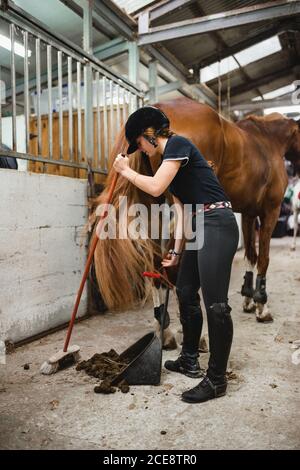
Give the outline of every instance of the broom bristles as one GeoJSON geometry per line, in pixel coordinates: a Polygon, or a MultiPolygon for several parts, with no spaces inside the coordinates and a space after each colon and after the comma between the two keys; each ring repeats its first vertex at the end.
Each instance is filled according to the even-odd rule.
{"type": "Polygon", "coordinates": [[[44,375],[50,375],[55,373],[59,370],[66,368],[74,364],[79,361],[80,357],[79,351],[80,351],[79,346],[74,345],[69,348],[67,352],[60,351],[43,363],[40,369],[40,373],[44,375]]]}

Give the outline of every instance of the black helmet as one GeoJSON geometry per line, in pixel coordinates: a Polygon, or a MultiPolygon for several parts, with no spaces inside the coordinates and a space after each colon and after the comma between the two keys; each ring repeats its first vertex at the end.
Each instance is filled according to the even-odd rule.
{"type": "Polygon", "coordinates": [[[129,117],[126,123],[125,128],[125,133],[129,146],[127,150],[127,154],[130,154],[136,151],[138,147],[136,140],[148,127],[153,127],[156,131],[164,128],[168,128],[170,124],[169,120],[165,114],[159,109],[152,106],[145,106],[132,113],[129,117]]]}

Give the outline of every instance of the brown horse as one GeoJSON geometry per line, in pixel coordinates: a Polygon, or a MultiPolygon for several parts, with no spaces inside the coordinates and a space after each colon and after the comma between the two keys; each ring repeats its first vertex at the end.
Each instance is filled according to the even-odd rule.
{"type": "MultiPolygon", "coordinates": [[[[154,105],[163,110],[170,119],[170,127],[174,132],[191,140],[207,160],[212,162],[217,175],[232,203],[234,211],[242,213],[242,225],[245,247],[245,255],[252,268],[257,264],[257,277],[255,290],[253,287],[253,273],[249,269],[246,273],[242,293],[245,297],[244,310],[251,311],[255,307],[257,321],[272,321],[271,314],[267,311],[266,276],[269,260],[270,239],[278,217],[281,203],[287,184],[287,177],[283,159],[284,155],[295,164],[300,166],[300,135],[298,123],[277,113],[266,118],[251,116],[235,124],[225,119],[210,107],[186,98],[179,98],[154,105]],[[259,251],[257,256],[255,244],[255,221],[258,216],[260,221],[259,251]]],[[[155,256],[161,257],[161,248],[156,240],[133,240],[129,239],[100,240],[95,255],[96,274],[101,293],[108,308],[125,309],[138,304],[151,290],[140,274],[146,269],[153,269],[155,256]]],[[[135,202],[142,202],[148,207],[157,200],[139,190],[121,176],[113,199],[118,213],[118,199],[120,195],[127,195],[129,205],[135,202]]],[[[131,167],[140,172],[148,175],[156,171],[161,160],[159,155],[151,159],[151,166],[147,157],[137,151],[131,158],[131,167]]],[[[118,153],[126,151],[127,146],[123,127],[116,141],[110,157],[110,163],[118,153]]],[[[109,171],[106,188],[95,204],[104,202],[113,171],[109,171]]]]}

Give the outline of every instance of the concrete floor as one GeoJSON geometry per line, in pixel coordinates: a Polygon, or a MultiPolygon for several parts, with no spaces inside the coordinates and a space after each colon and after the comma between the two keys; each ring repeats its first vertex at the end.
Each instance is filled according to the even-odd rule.
{"type": "MultiPolygon", "coordinates": [[[[198,381],[163,370],[161,386],[137,386],[131,388],[128,394],[117,392],[113,395],[98,395],[93,392],[94,385],[97,381],[72,368],[50,376],[39,375],[39,368],[42,362],[62,346],[65,332],[59,332],[18,349],[7,357],[7,366],[0,365],[0,449],[9,449],[197,449],[300,449],[300,366],[292,365],[290,340],[300,339],[300,245],[297,252],[289,252],[290,238],[272,240],[271,259],[267,285],[269,297],[269,306],[275,321],[271,324],[258,324],[252,314],[242,313],[242,301],[239,292],[244,272],[243,252],[239,252],[235,257],[229,298],[235,326],[235,335],[229,367],[237,377],[229,382],[228,393],[225,397],[202,404],[190,405],[180,401],[181,392],[195,385],[198,381]],[[23,370],[24,363],[29,363],[31,369],[23,370]]],[[[152,328],[152,310],[150,305],[141,311],[132,311],[121,314],[108,314],[91,318],[75,326],[72,342],[80,345],[83,358],[88,358],[94,353],[115,348],[119,353],[152,328]]],[[[173,319],[172,326],[176,331],[177,323],[175,301],[172,293],[170,309],[173,319]]],[[[164,352],[164,359],[177,357],[178,351],[164,352]]],[[[208,354],[203,354],[200,361],[204,367],[207,362],[208,354]]]]}

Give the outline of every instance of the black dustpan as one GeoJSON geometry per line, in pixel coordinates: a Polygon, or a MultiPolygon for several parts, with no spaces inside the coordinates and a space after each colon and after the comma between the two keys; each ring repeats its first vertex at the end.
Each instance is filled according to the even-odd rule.
{"type": "MultiPolygon", "coordinates": [[[[161,320],[160,336],[159,338],[155,332],[150,332],[141,338],[127,349],[120,354],[120,361],[128,362],[128,366],[124,369],[112,380],[111,385],[117,385],[120,381],[124,380],[130,385],[157,385],[160,383],[161,375],[162,356],[163,334],[163,327],[165,320],[169,298],[170,285],[168,282],[167,286],[163,312],[161,320]]],[[[160,277],[163,281],[164,279],[160,274],[150,273],[144,273],[145,276],[152,277],[160,277]]]]}
{"type": "Polygon", "coordinates": [[[160,383],[161,370],[162,352],[161,340],[158,337],[154,331],[145,335],[123,352],[120,356],[120,361],[129,362],[128,366],[120,373],[115,377],[111,383],[111,385],[115,385],[124,379],[129,385],[156,385],[160,383]]]}

